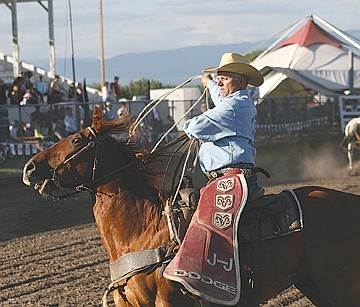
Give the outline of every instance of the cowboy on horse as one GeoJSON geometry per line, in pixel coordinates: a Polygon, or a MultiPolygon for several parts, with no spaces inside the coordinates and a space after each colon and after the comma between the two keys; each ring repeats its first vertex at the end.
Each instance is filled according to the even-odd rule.
{"type": "Polygon", "coordinates": [[[173,281],[180,282],[187,290],[208,300],[215,303],[236,303],[239,298],[236,279],[239,279],[239,264],[234,255],[237,243],[236,233],[240,215],[249,196],[254,199],[264,195],[264,189],[258,185],[256,173],[259,169],[254,167],[256,150],[254,144],[257,110],[247,90],[248,85],[259,87],[263,82],[263,77],[257,69],[250,65],[246,57],[235,53],[225,53],[221,59],[219,67],[207,68],[203,70],[206,74],[202,78],[203,85],[208,88],[215,107],[206,111],[202,114],[187,121],[184,126],[184,131],[189,137],[198,139],[200,144],[199,155],[200,167],[209,179],[209,184],[202,189],[198,207],[185,237],[176,256],[166,269],[164,276],[173,281]],[[216,73],[216,83],[212,78],[210,73],[216,73]]]}
{"type": "MultiPolygon", "coordinates": [[[[189,207],[189,212],[196,209],[182,243],[175,258],[172,247],[174,242],[172,213],[167,214],[168,195],[158,184],[159,169],[164,182],[167,178],[169,161],[162,160],[169,157],[168,144],[146,159],[137,157],[143,140],[130,135],[131,115],[125,114],[115,121],[105,122],[100,108],[95,105],[91,126],[68,137],[32,157],[26,164],[23,171],[23,182],[45,196],[57,200],[71,197],[81,191],[88,191],[93,198],[94,217],[110,261],[111,282],[102,299],[105,307],[107,294],[112,293],[116,306],[151,306],[172,307],[193,306],[193,298],[169,285],[168,280],[159,277],[164,275],[197,296],[222,305],[257,306],[293,284],[317,306],[360,306],[360,269],[359,264],[360,246],[357,240],[350,239],[359,237],[360,196],[323,187],[307,186],[286,190],[277,195],[265,195],[243,207],[247,199],[249,178],[244,168],[223,168],[219,177],[202,189],[198,207],[189,207]],[[294,207],[287,205],[295,199],[294,207]],[[168,264],[163,275],[163,265],[168,264]],[[269,203],[269,199],[277,200],[269,203]]],[[[178,188],[188,189],[188,197],[191,201],[191,182],[182,180],[178,188]]],[[[172,201],[178,200],[173,196],[172,201]]]]}

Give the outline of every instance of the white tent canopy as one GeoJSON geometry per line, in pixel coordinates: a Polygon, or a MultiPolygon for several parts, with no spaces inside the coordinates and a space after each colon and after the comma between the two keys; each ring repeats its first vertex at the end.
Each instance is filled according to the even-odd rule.
{"type": "Polygon", "coordinates": [[[273,97],[294,96],[312,96],[317,93],[321,93],[323,95],[332,97],[337,96],[337,93],[333,91],[322,85],[310,80],[298,72],[291,69],[284,68],[278,67],[267,68],[271,70],[266,74],[266,75],[264,84],[259,88],[259,97],[264,98],[270,93],[273,97]]]}
{"type": "Polygon", "coordinates": [[[278,97],[289,96],[311,96],[317,93],[327,96],[337,96],[343,94],[345,89],[360,90],[360,43],[336,28],[330,25],[317,16],[312,15],[305,19],[283,35],[257,58],[251,64],[261,71],[264,76],[264,83],[259,89],[260,98],[263,99],[268,96],[278,97]],[[306,23],[301,28],[305,20],[306,23]]]}

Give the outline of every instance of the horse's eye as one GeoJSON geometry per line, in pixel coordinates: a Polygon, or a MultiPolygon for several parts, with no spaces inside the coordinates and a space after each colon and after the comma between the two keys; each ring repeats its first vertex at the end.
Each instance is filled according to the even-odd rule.
{"type": "Polygon", "coordinates": [[[80,138],[74,138],[72,141],[73,144],[76,145],[80,144],[82,141],[82,139],[80,138]]]}

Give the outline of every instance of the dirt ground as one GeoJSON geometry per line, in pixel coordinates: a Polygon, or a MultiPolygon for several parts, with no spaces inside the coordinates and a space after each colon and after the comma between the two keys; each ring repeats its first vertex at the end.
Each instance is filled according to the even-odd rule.
{"type": "MultiPolygon", "coordinates": [[[[20,178],[12,178],[0,181],[0,245],[1,249],[0,268],[0,306],[100,306],[103,293],[109,282],[108,259],[94,223],[90,199],[86,194],[76,199],[55,203],[43,199],[33,190],[23,185],[20,178]]],[[[351,177],[346,170],[346,157],[338,154],[337,147],[340,141],[336,138],[320,142],[306,143],[302,142],[268,146],[258,148],[257,165],[266,168],[273,176],[269,181],[259,174],[259,180],[269,193],[275,193],[287,188],[305,185],[320,185],[360,195],[360,174],[357,170],[351,177]]],[[[315,306],[293,286],[262,306],[315,306]]]]}

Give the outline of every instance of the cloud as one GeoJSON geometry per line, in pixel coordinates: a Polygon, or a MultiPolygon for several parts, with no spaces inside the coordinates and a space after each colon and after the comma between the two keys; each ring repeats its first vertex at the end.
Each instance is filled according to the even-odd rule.
{"type": "MultiPolygon", "coordinates": [[[[311,0],[295,1],[281,0],[275,1],[271,0],[229,0],[223,3],[213,0],[209,0],[205,2],[197,0],[154,0],[150,2],[143,0],[134,0],[125,2],[116,0],[103,1],[104,38],[106,58],[125,53],[181,48],[187,46],[238,43],[248,41],[255,42],[268,39],[303,18],[313,13],[321,17],[342,30],[355,30],[359,28],[356,16],[360,14],[360,7],[357,0],[347,0],[343,2],[328,0],[325,6],[323,0],[311,0]]],[[[18,4],[20,54],[21,58],[42,58],[48,54],[48,41],[47,16],[43,8],[36,2],[18,4]]],[[[99,12],[99,0],[77,0],[72,2],[72,17],[76,57],[99,57],[100,53],[99,12]]],[[[70,54],[69,9],[66,1],[54,1],[55,31],[55,44],[57,57],[62,57],[70,54]]],[[[12,53],[11,32],[11,17],[10,10],[4,5],[0,5],[0,39],[2,43],[0,52],[12,53]]]]}

